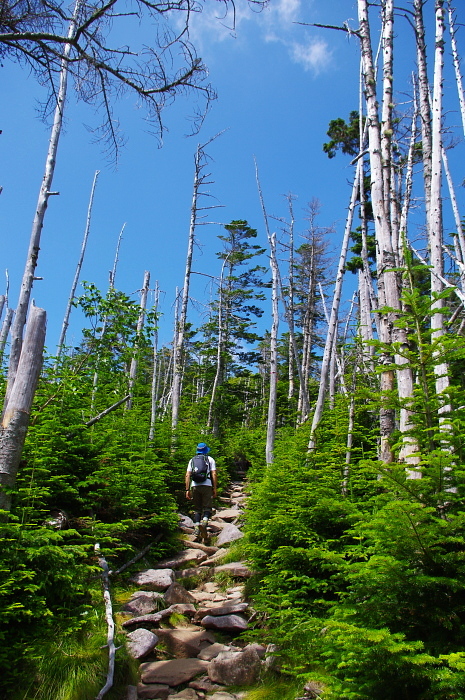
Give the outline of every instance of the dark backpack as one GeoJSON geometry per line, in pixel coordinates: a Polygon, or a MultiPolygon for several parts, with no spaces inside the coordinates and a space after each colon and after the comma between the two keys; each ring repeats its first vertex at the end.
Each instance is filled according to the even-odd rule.
{"type": "Polygon", "coordinates": [[[198,454],[192,458],[192,478],[195,483],[201,483],[205,481],[210,475],[210,464],[209,459],[206,455],[198,454]]]}

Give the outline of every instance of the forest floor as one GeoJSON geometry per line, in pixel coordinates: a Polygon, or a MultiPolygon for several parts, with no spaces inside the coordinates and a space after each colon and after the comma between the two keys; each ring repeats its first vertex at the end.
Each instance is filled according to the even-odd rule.
{"type": "Polygon", "coordinates": [[[132,577],[131,582],[139,587],[122,609],[123,629],[127,631],[126,644],[131,656],[140,661],[138,686],[127,687],[126,700],[132,700],[157,698],[175,700],[199,700],[207,697],[211,700],[241,700],[247,697],[246,687],[256,683],[265,660],[265,647],[258,644],[246,644],[237,637],[248,628],[255,617],[245,596],[245,582],[252,573],[245,561],[230,561],[235,548],[229,551],[229,546],[242,538],[243,509],[246,498],[243,475],[239,474],[237,480],[232,481],[226,494],[220,499],[221,505],[211,517],[206,535],[201,542],[196,541],[192,521],[188,516],[180,515],[182,549],[174,556],[157,563],[157,569],[145,569],[132,577]]]}

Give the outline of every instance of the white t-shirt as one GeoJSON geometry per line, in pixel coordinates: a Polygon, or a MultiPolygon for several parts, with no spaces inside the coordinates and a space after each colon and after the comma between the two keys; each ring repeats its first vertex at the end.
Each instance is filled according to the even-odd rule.
{"type": "MultiPolygon", "coordinates": [[[[192,479],[190,487],[192,488],[196,486],[212,486],[212,482],[209,476],[206,480],[200,483],[196,483],[192,479]]],[[[216,465],[215,460],[211,457],[207,455],[209,462],[210,468],[209,466],[210,472],[216,471],[216,465]]],[[[192,472],[192,458],[189,462],[187,469],[187,472],[192,472]]]]}

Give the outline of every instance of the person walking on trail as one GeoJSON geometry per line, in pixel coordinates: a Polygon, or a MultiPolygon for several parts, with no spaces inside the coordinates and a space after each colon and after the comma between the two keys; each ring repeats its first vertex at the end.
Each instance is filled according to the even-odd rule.
{"type": "Polygon", "coordinates": [[[216,464],[214,459],[208,455],[210,449],[206,443],[201,442],[197,445],[196,454],[189,462],[185,477],[186,495],[189,500],[193,500],[194,514],[194,533],[197,540],[200,535],[203,540],[207,540],[207,525],[212,512],[213,504],[213,499],[217,494],[217,485],[216,464]]]}

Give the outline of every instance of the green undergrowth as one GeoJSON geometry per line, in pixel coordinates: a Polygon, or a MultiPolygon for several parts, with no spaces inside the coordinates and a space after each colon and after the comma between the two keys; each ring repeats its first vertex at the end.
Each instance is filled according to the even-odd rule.
{"type": "MultiPolygon", "coordinates": [[[[108,666],[108,651],[106,645],[106,624],[103,615],[93,611],[92,618],[78,634],[62,635],[57,631],[56,639],[46,645],[33,647],[29,660],[30,670],[35,669],[30,675],[30,683],[12,694],[8,700],[93,700],[105,683],[108,666]]],[[[114,686],[105,697],[109,700],[119,700],[127,684],[136,684],[138,664],[126,654],[122,634],[117,634],[114,642],[117,648],[114,686]]]]}
{"type": "MultiPolygon", "coordinates": [[[[302,691],[303,683],[294,679],[270,679],[268,678],[255,687],[248,691],[245,700],[294,700],[302,691]]],[[[228,689],[233,692],[244,689],[237,687],[228,689]]]]}

